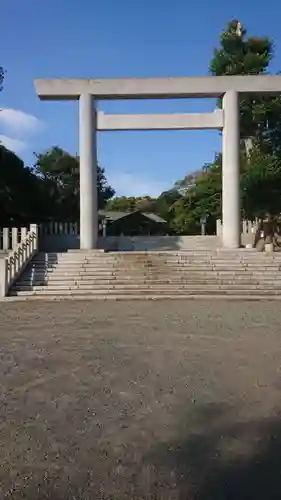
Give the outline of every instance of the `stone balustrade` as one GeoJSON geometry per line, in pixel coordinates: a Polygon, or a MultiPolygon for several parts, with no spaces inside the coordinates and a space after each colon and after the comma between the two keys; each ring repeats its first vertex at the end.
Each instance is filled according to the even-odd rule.
{"type": "Polygon", "coordinates": [[[37,225],[31,225],[29,231],[26,231],[25,237],[18,243],[17,243],[13,249],[9,251],[8,255],[0,259],[0,297],[5,297],[9,289],[13,284],[36,253],[38,249],[38,230],[37,225]]]}
{"type": "Polygon", "coordinates": [[[4,227],[0,229],[0,251],[3,252],[7,252],[10,250],[14,249],[21,241],[25,239],[29,229],[28,227],[4,227]]]}
{"type": "MultiPolygon", "coordinates": [[[[241,221],[241,242],[243,246],[249,245],[253,245],[254,243],[255,234],[257,230],[258,226],[258,222],[254,220],[254,221],[244,219],[244,220],[241,221]]],[[[223,226],[222,221],[223,220],[219,219],[216,222],[216,235],[220,237],[222,237],[223,231],[223,226]]]]}

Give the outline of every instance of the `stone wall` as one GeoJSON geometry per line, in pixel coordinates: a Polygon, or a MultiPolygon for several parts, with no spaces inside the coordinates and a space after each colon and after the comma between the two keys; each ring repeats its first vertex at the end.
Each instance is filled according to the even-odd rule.
{"type": "Polygon", "coordinates": [[[213,236],[141,236],[131,237],[121,236],[119,237],[115,237],[99,238],[99,247],[106,250],[135,251],[170,251],[180,251],[198,249],[213,249],[221,247],[221,241],[219,237],[213,236]]]}

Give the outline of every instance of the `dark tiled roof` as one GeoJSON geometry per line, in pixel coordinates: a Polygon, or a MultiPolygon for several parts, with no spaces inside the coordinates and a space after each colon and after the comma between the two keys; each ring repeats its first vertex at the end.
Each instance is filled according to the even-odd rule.
{"type": "Polygon", "coordinates": [[[99,213],[102,217],[106,217],[111,220],[114,221],[118,220],[132,214],[132,212],[111,211],[108,211],[100,210],[99,213]]]}
{"type": "MultiPolygon", "coordinates": [[[[113,220],[111,221],[116,221],[120,219],[124,218],[136,212],[130,212],[112,211],[108,211],[100,210],[99,213],[102,218],[107,217],[107,218],[113,220]]],[[[144,216],[156,222],[166,224],[167,222],[162,218],[156,214],[152,213],[148,213],[140,212],[144,216]]]]}
{"type": "Polygon", "coordinates": [[[164,223],[166,224],[167,222],[166,220],[154,213],[144,213],[143,211],[143,215],[144,215],[149,218],[155,221],[155,222],[164,223]]]}

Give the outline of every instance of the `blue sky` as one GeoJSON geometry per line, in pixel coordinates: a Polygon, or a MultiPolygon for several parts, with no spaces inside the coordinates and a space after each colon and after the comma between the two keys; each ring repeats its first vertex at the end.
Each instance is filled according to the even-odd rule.
{"type": "MultiPolygon", "coordinates": [[[[34,161],[33,152],[40,152],[56,144],[72,153],[78,152],[78,106],[76,102],[42,102],[36,97],[33,80],[37,77],[152,77],[195,75],[206,75],[214,47],[218,45],[219,35],[228,20],[238,18],[251,34],[271,36],[275,42],[275,58],[271,68],[275,72],[281,69],[281,36],[280,25],[281,5],[280,0],[269,0],[260,4],[255,0],[203,0],[195,2],[183,0],[1,0],[1,24],[0,37],[1,55],[0,64],[7,70],[3,91],[0,95],[0,139],[17,152],[30,166],[34,161]]],[[[105,168],[108,179],[119,195],[157,194],[173,185],[175,181],[212,160],[215,153],[221,147],[219,134],[214,131],[176,131],[172,132],[110,132],[99,134],[98,141],[99,163],[105,168]]],[[[121,101],[99,102],[99,108],[105,112],[117,113],[190,112],[210,111],[215,108],[213,100],[173,100],[169,101],[121,101]]]]}

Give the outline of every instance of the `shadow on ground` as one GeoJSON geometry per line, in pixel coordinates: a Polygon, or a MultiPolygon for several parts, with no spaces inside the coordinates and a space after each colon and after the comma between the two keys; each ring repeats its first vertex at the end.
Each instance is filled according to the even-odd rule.
{"type": "MultiPolygon", "coordinates": [[[[88,500],[92,499],[111,500],[131,499],[166,500],[280,500],[281,482],[281,416],[275,416],[263,420],[239,421],[239,413],[236,409],[220,405],[209,405],[194,411],[181,430],[181,438],[170,442],[163,442],[152,449],[135,468],[135,464],[131,463],[131,472],[124,477],[119,477],[115,489],[110,486],[107,494],[107,479],[101,476],[100,480],[104,485],[103,494],[97,479],[95,484],[88,481],[86,469],[79,477],[71,478],[69,484],[60,484],[56,486],[44,481],[40,485],[31,484],[24,490],[12,493],[4,498],[36,500],[88,500]]],[[[108,470],[108,483],[112,481],[110,469],[108,470]]],[[[93,461],[92,468],[96,467],[93,461]]]]}
{"type": "Polygon", "coordinates": [[[153,498],[165,498],[168,490],[167,498],[183,500],[276,500],[281,498],[281,415],[261,420],[239,421],[239,414],[232,408],[215,404],[198,409],[193,416],[193,431],[186,423],[186,430],[182,429],[182,437],[178,440],[163,443],[156,447],[146,459],[156,473],[159,488],[157,493],[153,498]],[[194,426],[194,417],[196,421],[194,426]]]}

